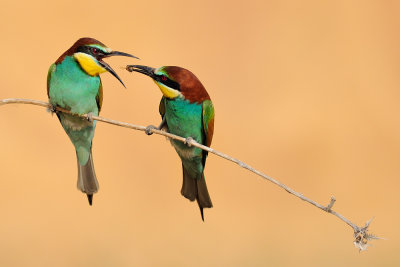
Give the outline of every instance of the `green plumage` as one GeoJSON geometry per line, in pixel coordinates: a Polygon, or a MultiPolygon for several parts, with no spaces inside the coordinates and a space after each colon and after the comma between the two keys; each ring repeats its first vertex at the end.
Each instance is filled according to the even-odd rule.
{"type": "MultiPolygon", "coordinates": [[[[156,69],[151,67],[140,65],[128,65],[127,70],[131,72],[134,71],[148,76],[152,78],[158,86],[163,94],[159,107],[159,111],[163,119],[158,129],[163,129],[173,134],[186,138],[192,138],[198,143],[205,145],[209,147],[211,144],[214,131],[214,108],[210,97],[205,88],[196,76],[188,70],[177,66],[164,66],[156,69]]],[[[208,153],[198,148],[175,140],[170,140],[182,161],[183,177],[183,181],[181,193],[184,197],[192,201],[196,200],[200,209],[202,219],[204,220],[203,208],[212,208],[212,202],[209,195],[204,175],[204,171],[206,160],[208,153]]],[[[152,133],[147,131],[155,126],[150,126],[146,128],[147,135],[152,133]]]]}
{"type": "MultiPolygon", "coordinates": [[[[58,106],[71,111],[72,113],[80,115],[90,113],[97,116],[99,112],[100,105],[98,101],[101,90],[101,82],[99,76],[90,76],[84,72],[72,56],[66,56],[64,60],[58,64],[53,64],[50,68],[48,76],[48,90],[50,103],[54,106],[58,106]]],[[[85,119],[63,113],[56,113],[65,131],[74,145],[78,161],[78,188],[89,195],[98,191],[98,185],[94,170],[91,156],[92,140],[94,136],[96,121],[90,122],[85,119]]]]}
{"type": "Polygon", "coordinates": [[[112,50],[96,39],[88,37],[84,37],[79,39],[52,64],[48,72],[47,85],[47,93],[51,104],[55,107],[60,107],[70,111],[74,115],[58,112],[57,115],[65,131],[74,145],[77,157],[78,173],[78,189],[87,194],[89,204],[92,205],[93,193],[97,192],[99,187],[93,165],[92,150],[92,140],[94,136],[96,121],[93,122],[87,119],[77,117],[76,114],[80,115],[87,114],[98,116],[102,105],[103,95],[101,80],[99,76],[102,73],[109,72],[124,85],[122,81],[115,72],[103,59],[112,56],[123,56],[136,58],[135,56],[122,52],[112,50]]]}
{"type": "MultiPolygon", "coordinates": [[[[99,93],[100,83],[100,78],[97,76],[93,77],[88,75],[84,72],[73,58],[68,56],[59,64],[55,68],[51,67],[52,72],[50,73],[49,86],[49,95],[51,104],[57,106],[70,110],[73,113],[80,115],[90,113],[94,115],[98,115],[98,108],[96,98],[99,93]]],[[[88,160],[95,128],[96,122],[91,123],[84,119],[59,112],[58,116],[62,125],[75,147],[77,152],[79,163],[84,166],[88,160]]]]}
{"type": "MultiPolygon", "coordinates": [[[[184,137],[191,137],[202,144],[205,137],[202,124],[202,105],[195,103],[189,103],[189,101],[181,98],[178,98],[174,100],[165,100],[165,115],[169,131],[174,134],[184,137]]],[[[203,154],[201,149],[194,147],[189,147],[181,142],[180,141],[172,140],[173,145],[181,158],[184,166],[191,175],[197,179],[200,179],[204,168],[203,163],[202,165],[203,154]]]]}
{"type": "MultiPolygon", "coordinates": [[[[186,99],[179,97],[171,100],[163,97],[160,104],[160,111],[162,116],[166,118],[166,122],[169,132],[176,135],[184,137],[191,137],[201,144],[208,145],[208,127],[210,122],[214,117],[214,109],[211,100],[206,100],[199,104],[195,102],[191,103],[186,99]]],[[[204,175],[204,169],[207,156],[207,152],[195,147],[189,147],[181,142],[174,140],[170,140],[182,161],[183,173],[183,183],[181,193],[187,198],[192,201],[196,199],[199,205],[203,220],[203,208],[212,208],[212,203],[207,188],[204,175]]]]}

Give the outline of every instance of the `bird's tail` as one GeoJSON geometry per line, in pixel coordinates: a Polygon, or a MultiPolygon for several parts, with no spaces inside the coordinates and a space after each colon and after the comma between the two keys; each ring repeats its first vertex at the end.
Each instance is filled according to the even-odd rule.
{"type": "Polygon", "coordinates": [[[92,156],[92,152],[90,151],[88,160],[86,164],[85,165],[81,165],[78,159],[78,178],[77,185],[78,189],[87,194],[88,200],[90,205],[92,205],[92,202],[93,194],[97,192],[99,188],[99,185],[96,176],[94,168],[92,156]]]}
{"type": "Polygon", "coordinates": [[[204,175],[204,172],[200,179],[191,176],[182,164],[183,172],[183,182],[182,186],[181,193],[184,197],[192,201],[196,200],[200,209],[202,220],[204,220],[203,208],[212,208],[212,202],[210,197],[208,191],[204,175]]]}

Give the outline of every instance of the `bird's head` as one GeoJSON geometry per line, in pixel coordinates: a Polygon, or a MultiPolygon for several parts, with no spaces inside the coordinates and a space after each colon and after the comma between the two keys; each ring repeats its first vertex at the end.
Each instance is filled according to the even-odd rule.
{"type": "Polygon", "coordinates": [[[125,86],[122,81],[116,73],[107,63],[103,61],[104,58],[114,56],[124,56],[138,58],[134,56],[123,52],[114,51],[96,39],[90,38],[85,37],[80,39],[74,43],[72,47],[65,52],[55,63],[61,63],[66,56],[71,56],[78,62],[81,67],[88,75],[93,76],[97,76],[100,74],[108,71],[116,78],[125,86]]]}
{"type": "Polygon", "coordinates": [[[193,73],[186,69],[180,67],[174,66],[164,66],[156,69],[151,67],[139,65],[128,65],[126,69],[130,72],[134,71],[150,76],[160,89],[164,96],[169,99],[174,99],[180,97],[187,99],[191,102],[195,102],[200,103],[207,99],[210,99],[209,95],[200,81],[193,73]]]}

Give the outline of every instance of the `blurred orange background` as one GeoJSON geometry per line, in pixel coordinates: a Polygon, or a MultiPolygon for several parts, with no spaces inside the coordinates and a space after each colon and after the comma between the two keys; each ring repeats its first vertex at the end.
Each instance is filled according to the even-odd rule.
{"type": "Polygon", "coordinates": [[[102,116],[141,125],[159,124],[158,104],[162,93],[147,76],[128,73],[120,68],[128,64],[140,64],[152,66],[177,65],[192,70],[207,88],[216,108],[216,121],[213,147],[242,160],[320,203],[327,204],[332,194],[338,199],[334,209],[360,226],[374,216],[371,232],[388,239],[374,242],[367,252],[359,253],[353,245],[352,230],[345,223],[298,199],[257,176],[213,155],[208,156],[206,177],[214,208],[205,210],[205,223],[201,221],[197,206],[180,196],[182,173],[178,156],[165,138],[98,122],[93,149],[95,166],[101,189],[94,197],[94,205],[90,207],[85,196],[76,189],[77,169],[74,149],[57,119],[40,107],[24,105],[9,105],[0,107],[0,212],[0,266],[338,266],[399,266],[400,149],[400,58],[399,17],[400,3],[395,1],[150,1],[2,1],[0,10],[1,98],[15,97],[46,100],[46,77],[49,66],[80,37],[89,36],[100,40],[113,49],[140,56],[141,61],[120,57],[105,60],[115,69],[127,86],[127,90],[110,74],[102,75],[104,90],[102,116]]]}

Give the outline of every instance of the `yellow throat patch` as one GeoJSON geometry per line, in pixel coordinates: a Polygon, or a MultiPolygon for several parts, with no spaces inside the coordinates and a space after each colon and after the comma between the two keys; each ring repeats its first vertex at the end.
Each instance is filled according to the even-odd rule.
{"type": "Polygon", "coordinates": [[[107,71],[107,70],[97,63],[97,60],[92,56],[85,53],[77,52],[79,53],[74,53],[74,57],[78,62],[82,68],[88,75],[92,76],[96,76],[107,71]]]}
{"type": "Polygon", "coordinates": [[[156,81],[154,81],[158,86],[165,97],[172,99],[173,99],[179,96],[182,96],[181,92],[178,91],[156,81]]]}

